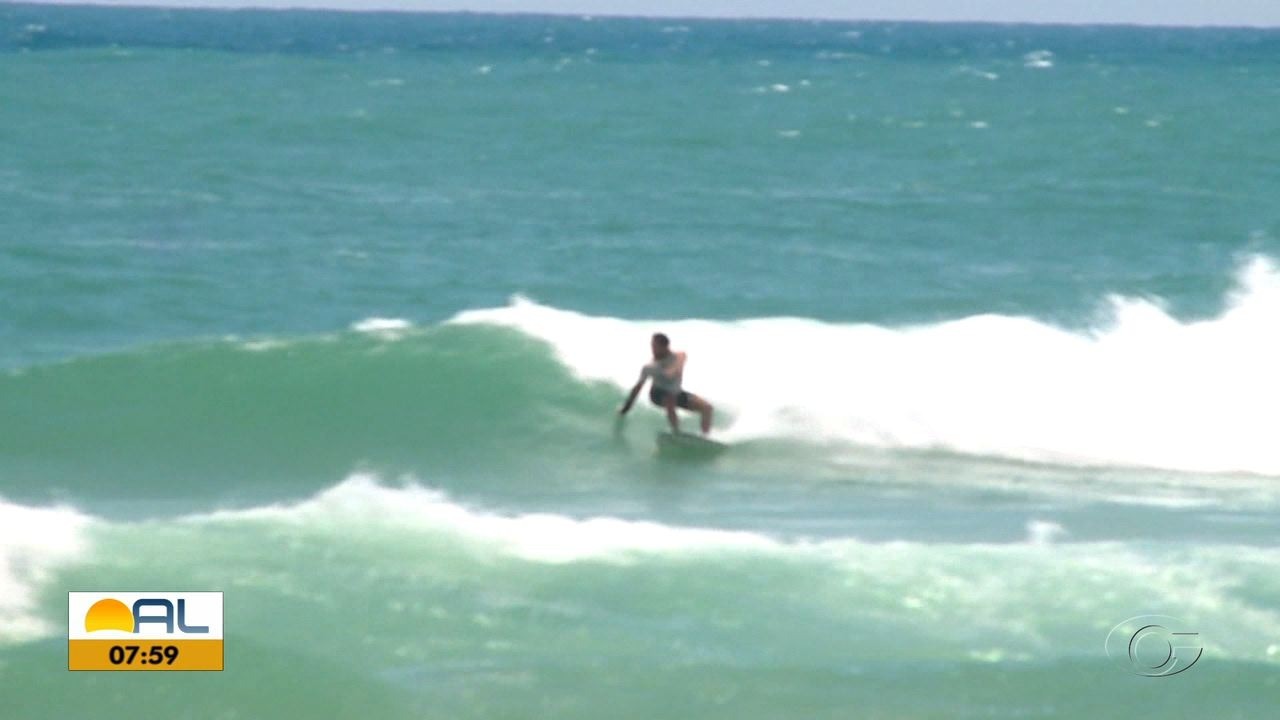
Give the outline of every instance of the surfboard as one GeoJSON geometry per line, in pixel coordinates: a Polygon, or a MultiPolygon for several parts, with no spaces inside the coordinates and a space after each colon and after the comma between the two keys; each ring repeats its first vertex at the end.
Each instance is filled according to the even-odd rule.
{"type": "Polygon", "coordinates": [[[690,433],[675,433],[669,432],[658,432],[656,438],[659,450],[678,450],[704,454],[714,454],[722,452],[728,449],[728,445],[702,436],[690,433]]]}

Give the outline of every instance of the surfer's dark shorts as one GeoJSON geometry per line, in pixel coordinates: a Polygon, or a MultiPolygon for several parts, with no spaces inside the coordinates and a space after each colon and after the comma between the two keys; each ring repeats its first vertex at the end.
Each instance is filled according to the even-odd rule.
{"type": "MultiPolygon", "coordinates": [[[[670,391],[659,388],[655,386],[650,389],[649,397],[652,403],[660,407],[665,406],[666,399],[670,391]]],[[[690,409],[690,394],[686,391],[681,390],[676,397],[676,405],[682,408],[690,409]]]]}

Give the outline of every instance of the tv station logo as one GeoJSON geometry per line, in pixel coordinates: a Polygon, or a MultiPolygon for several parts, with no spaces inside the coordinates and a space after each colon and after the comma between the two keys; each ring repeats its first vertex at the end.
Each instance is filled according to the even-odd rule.
{"type": "Polygon", "coordinates": [[[223,671],[223,592],[68,592],[68,670],[152,670],[223,671]]]}

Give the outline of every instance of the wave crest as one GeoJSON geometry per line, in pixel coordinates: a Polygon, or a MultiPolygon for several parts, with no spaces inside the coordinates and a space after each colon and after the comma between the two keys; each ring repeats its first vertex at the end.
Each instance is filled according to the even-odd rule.
{"type": "Polygon", "coordinates": [[[699,319],[631,321],[561,310],[516,297],[508,307],[461,312],[452,323],[504,325],[552,344],[559,359],[580,379],[630,386],[646,354],[648,334],[661,329],[690,354],[685,384],[733,415],[724,435],[731,439],[781,437],[897,448],[921,448],[1053,463],[1137,466],[1200,472],[1280,473],[1280,443],[1273,442],[1273,408],[1280,406],[1280,383],[1274,382],[1280,354],[1273,332],[1280,322],[1280,273],[1268,258],[1255,258],[1242,270],[1224,311],[1210,320],[1182,321],[1170,315],[1157,299],[1110,297],[1107,320],[1088,332],[1074,332],[1025,317],[983,315],[930,325],[890,328],[864,324],[834,324],[799,318],[770,318],[719,322],[699,319]]]}

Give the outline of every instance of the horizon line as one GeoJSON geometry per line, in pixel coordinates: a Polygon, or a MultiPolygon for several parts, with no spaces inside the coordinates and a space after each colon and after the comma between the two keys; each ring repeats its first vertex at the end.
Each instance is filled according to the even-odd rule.
{"type": "Polygon", "coordinates": [[[1100,20],[1082,21],[1051,19],[1042,20],[1012,19],[895,17],[885,16],[849,17],[818,15],[788,15],[754,14],[740,15],[696,14],[676,15],[610,11],[586,13],[551,10],[486,10],[418,8],[387,4],[369,7],[329,6],[304,2],[272,5],[220,0],[197,0],[179,5],[146,0],[14,0],[0,0],[0,5],[37,7],[42,6],[73,8],[104,8],[126,10],[206,11],[210,10],[280,12],[331,12],[353,14],[395,13],[417,15],[472,15],[498,17],[538,17],[571,18],[589,21],[599,18],[613,19],[683,21],[724,21],[886,23],[952,25],[977,25],[1085,28],[1092,27],[1203,30],[1280,30],[1280,24],[1254,24],[1235,22],[1207,23],[1144,22],[1125,20],[1100,20]]]}

